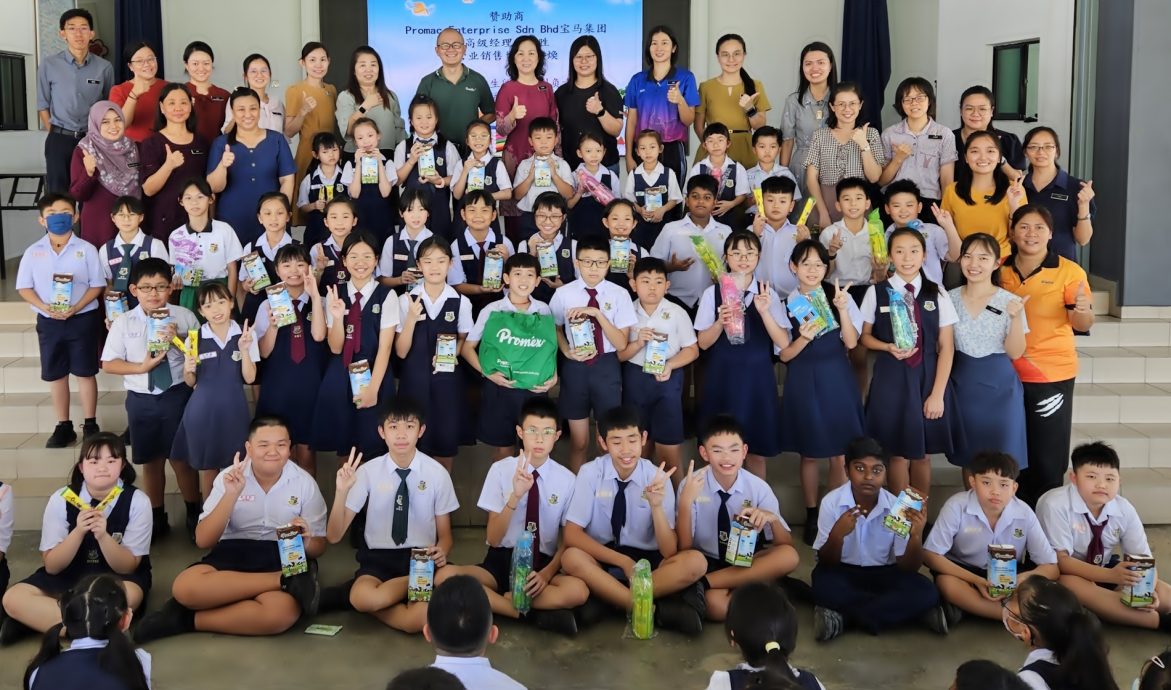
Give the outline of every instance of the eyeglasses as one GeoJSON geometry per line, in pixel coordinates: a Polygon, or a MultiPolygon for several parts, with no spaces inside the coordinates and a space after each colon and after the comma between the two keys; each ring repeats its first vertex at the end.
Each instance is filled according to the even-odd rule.
{"type": "Polygon", "coordinates": [[[840,102],[840,101],[833,104],[839,108],[849,109],[853,109],[857,108],[861,105],[861,101],[856,101],[840,102]]]}
{"type": "Polygon", "coordinates": [[[142,58],[129,61],[131,65],[141,66],[153,64],[157,64],[157,57],[150,57],[146,58],[142,58]]]}
{"type": "Polygon", "coordinates": [[[524,435],[532,437],[552,438],[557,432],[557,428],[547,428],[541,429],[534,427],[526,427],[524,430],[524,435]]]}
{"type": "Polygon", "coordinates": [[[993,109],[989,106],[964,106],[961,111],[966,114],[989,114],[993,109]]]}
{"type": "Polygon", "coordinates": [[[249,69],[247,74],[251,76],[259,76],[266,75],[270,74],[270,70],[266,68],[258,68],[256,69],[249,69]]]}
{"type": "Polygon", "coordinates": [[[144,285],[142,286],[136,286],[137,292],[147,294],[162,294],[170,289],[170,285],[144,285]]]}
{"type": "Polygon", "coordinates": [[[464,48],[466,44],[459,42],[446,42],[444,43],[438,43],[437,46],[440,50],[445,51],[460,50],[464,48]]]}
{"type": "Polygon", "coordinates": [[[139,214],[123,212],[119,212],[121,213],[114,214],[114,218],[121,220],[130,220],[139,216],[137,215],[139,214]]]}
{"type": "Polygon", "coordinates": [[[600,268],[609,265],[610,259],[602,260],[577,259],[578,262],[582,268],[600,268]]]}
{"type": "Polygon", "coordinates": [[[906,96],[902,99],[902,103],[907,104],[913,104],[917,105],[925,103],[929,99],[924,95],[920,94],[915,96],[906,96]]]}
{"type": "Polygon", "coordinates": [[[743,251],[732,251],[728,253],[728,258],[734,260],[747,259],[751,259],[759,257],[759,252],[753,251],[741,252],[743,251]]]}
{"type": "Polygon", "coordinates": [[[560,223],[565,218],[564,214],[535,214],[535,220],[539,222],[545,222],[560,223]]]}
{"type": "Polygon", "coordinates": [[[1024,149],[1030,153],[1046,152],[1047,153],[1055,151],[1057,147],[1052,144],[1036,145],[1038,144],[1031,144],[1024,149]]]}

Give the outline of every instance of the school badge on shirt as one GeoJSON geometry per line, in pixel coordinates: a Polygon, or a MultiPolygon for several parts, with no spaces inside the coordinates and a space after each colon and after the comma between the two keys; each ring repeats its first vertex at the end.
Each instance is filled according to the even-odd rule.
{"type": "Polygon", "coordinates": [[[427,487],[427,485],[425,481],[420,481],[418,485],[417,486],[418,491],[425,491],[427,487]]]}
{"type": "Polygon", "coordinates": [[[936,309],[936,305],[934,301],[929,300],[924,302],[923,307],[925,311],[931,312],[936,309]]]}
{"type": "Polygon", "coordinates": [[[446,311],[444,316],[444,320],[449,323],[454,322],[455,318],[455,313],[452,311],[446,311]]]}
{"type": "Polygon", "coordinates": [[[559,500],[559,496],[555,494],[551,494],[548,499],[549,505],[557,505],[559,500]]]}
{"type": "Polygon", "coordinates": [[[533,533],[537,533],[537,522],[527,522],[525,529],[529,532],[533,533]]]}
{"type": "Polygon", "coordinates": [[[299,503],[299,497],[294,495],[288,498],[288,505],[293,506],[297,506],[299,503]]]}
{"type": "Polygon", "coordinates": [[[218,244],[212,242],[209,246],[209,252],[212,253],[217,253],[219,248],[218,244]]]}
{"type": "Polygon", "coordinates": [[[238,349],[231,354],[231,359],[236,362],[240,362],[242,359],[242,354],[238,349]]]}
{"type": "Polygon", "coordinates": [[[742,508],[749,508],[753,507],[752,504],[752,500],[750,499],[744,499],[742,503],[742,508]]]}
{"type": "Polygon", "coordinates": [[[379,314],[381,310],[381,304],[375,303],[372,308],[372,313],[375,314],[379,314]]]}
{"type": "Polygon", "coordinates": [[[1015,539],[1020,539],[1024,537],[1024,530],[1018,527],[1014,529],[1013,535],[1015,539]]]}
{"type": "Polygon", "coordinates": [[[82,250],[78,250],[75,254],[76,258],[80,259],[84,259],[84,251],[82,250]]]}
{"type": "Polygon", "coordinates": [[[561,251],[561,256],[564,258],[569,258],[570,256],[570,250],[567,248],[563,248],[561,251]]]}

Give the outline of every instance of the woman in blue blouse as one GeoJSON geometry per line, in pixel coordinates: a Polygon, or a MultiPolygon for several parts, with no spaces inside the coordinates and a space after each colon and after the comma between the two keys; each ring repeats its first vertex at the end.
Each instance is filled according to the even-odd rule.
{"type": "Polygon", "coordinates": [[[216,138],[209,151],[207,181],[216,195],[216,218],[231,225],[243,246],[261,235],[262,230],[257,219],[257,203],[262,194],[272,191],[279,191],[291,200],[296,169],[288,143],[282,133],[258,127],[261,109],[259,96],[251,88],[241,87],[232,92],[229,101],[236,128],[216,138]]]}
{"type": "Polygon", "coordinates": [[[632,76],[625,91],[625,105],[628,109],[625,137],[627,143],[627,170],[632,172],[639,163],[636,157],[635,147],[629,143],[637,140],[637,134],[645,129],[659,132],[664,146],[661,161],[666,168],[674,170],[678,180],[685,180],[686,144],[689,128],[694,122],[696,108],[700,102],[696,79],[692,72],[676,65],[678,54],[678,44],[671,29],[660,24],[648,32],[645,58],[649,68],[632,76]]]}

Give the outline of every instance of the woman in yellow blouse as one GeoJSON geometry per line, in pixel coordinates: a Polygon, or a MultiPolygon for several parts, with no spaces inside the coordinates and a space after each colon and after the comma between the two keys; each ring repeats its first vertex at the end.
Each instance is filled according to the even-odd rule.
{"type": "MultiPolygon", "coordinates": [[[[751,78],[743,66],[746,55],[746,46],[743,38],[736,34],[727,34],[720,37],[717,43],[716,54],[722,70],[719,76],[703,82],[699,87],[700,104],[697,110],[694,125],[697,134],[702,142],[704,128],[708,123],[719,122],[727,126],[731,133],[731,140],[728,155],[747,169],[756,165],[757,161],[751,145],[751,132],[766,123],[766,112],[772,109],[761,82],[751,78]]],[[[696,154],[696,162],[705,158],[707,153],[702,144],[696,154]]]]}
{"type": "Polygon", "coordinates": [[[297,173],[294,189],[299,188],[300,181],[305,175],[313,159],[312,150],[312,140],[317,133],[324,131],[336,132],[335,114],[337,93],[336,87],[322,82],[329,68],[329,55],[323,43],[311,41],[305,44],[301,52],[300,63],[305,71],[305,79],[289,86],[285,96],[285,115],[284,132],[287,137],[300,136],[295,155],[297,173]]]}
{"type": "Polygon", "coordinates": [[[961,239],[978,232],[990,234],[999,242],[1001,256],[1008,256],[1011,252],[1008,229],[1012,213],[1027,202],[1025,191],[1020,179],[1010,180],[1001,167],[1002,154],[999,140],[995,134],[985,131],[976,131],[971,134],[965,143],[961,156],[968,164],[963,167],[957,166],[956,181],[945,188],[940,206],[943,210],[951,213],[961,239]]]}

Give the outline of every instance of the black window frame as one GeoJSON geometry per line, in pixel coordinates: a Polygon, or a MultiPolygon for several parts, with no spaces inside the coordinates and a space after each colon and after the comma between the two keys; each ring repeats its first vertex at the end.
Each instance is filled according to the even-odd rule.
{"type": "Polygon", "coordinates": [[[29,130],[26,76],[26,56],[19,53],[0,51],[0,72],[5,78],[0,80],[3,84],[0,88],[0,131],[25,131],[29,130]]]}
{"type": "Polygon", "coordinates": [[[1019,55],[1020,72],[1018,101],[1021,111],[1007,111],[1002,108],[1001,99],[998,99],[993,116],[993,120],[1020,121],[1035,121],[1035,117],[1027,112],[1028,100],[1029,47],[1040,44],[1040,38],[1035,38],[993,47],[992,80],[992,88],[993,94],[1000,94],[998,65],[1002,55],[1012,52],[1019,55]]]}

